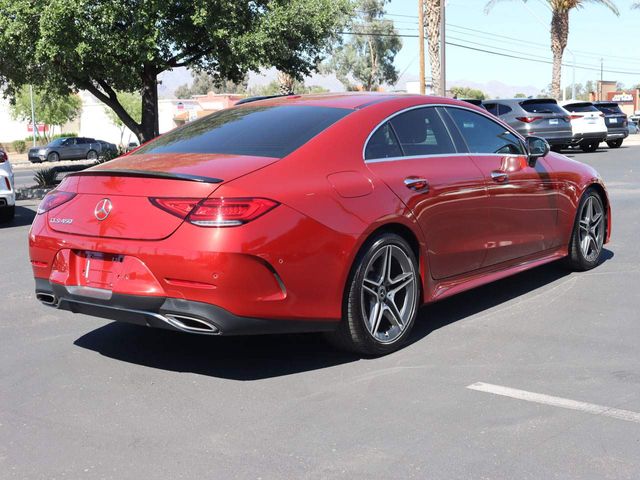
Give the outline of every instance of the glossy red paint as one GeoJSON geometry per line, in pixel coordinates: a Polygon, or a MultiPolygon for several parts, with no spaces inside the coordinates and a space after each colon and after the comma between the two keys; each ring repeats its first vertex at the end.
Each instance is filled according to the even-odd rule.
{"type": "MultiPolygon", "coordinates": [[[[128,155],[90,170],[101,175],[69,176],[57,189],[76,194],[72,200],[35,218],[29,236],[30,255],[34,276],[58,285],[95,287],[123,294],[165,297],[213,304],[238,316],[305,321],[337,322],[342,317],[344,288],[361,245],[376,231],[389,228],[406,236],[416,248],[421,268],[423,301],[430,302],[567,255],[567,248],[580,197],[591,185],[607,194],[602,181],[593,168],[552,152],[531,167],[523,155],[464,155],[393,159],[364,163],[363,150],[369,135],[389,116],[414,106],[453,105],[487,115],[484,110],[452,99],[409,95],[342,94],[336,95],[289,97],[261,101],[261,105],[327,106],[354,110],[284,158],[210,154],[128,155]],[[253,221],[237,227],[200,228],[150,203],[152,197],[207,199],[257,197],[274,200],[279,205],[253,221]],[[220,178],[219,184],[175,179],[123,177],[116,170],[139,170],[220,178]],[[414,177],[427,179],[428,191],[409,190],[403,180],[414,177]],[[113,205],[106,219],[97,220],[94,209],[106,197],[113,205]],[[507,182],[492,180],[491,172],[508,173],[507,182]]],[[[608,214],[607,242],[611,231],[611,212],[607,201],[608,214]]]]}

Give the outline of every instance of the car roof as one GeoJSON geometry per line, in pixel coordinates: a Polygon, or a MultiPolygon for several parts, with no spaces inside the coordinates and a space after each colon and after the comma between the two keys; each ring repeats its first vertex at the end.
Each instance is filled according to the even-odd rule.
{"type": "Polygon", "coordinates": [[[448,104],[464,106],[469,106],[469,103],[459,100],[443,97],[416,94],[398,93],[358,92],[348,92],[344,93],[309,94],[299,95],[294,95],[271,97],[259,100],[249,102],[245,102],[238,106],[240,108],[256,104],[263,105],[288,105],[315,106],[339,108],[354,109],[361,109],[367,106],[395,100],[409,99],[413,98],[420,101],[421,104],[448,104]]]}
{"type": "Polygon", "coordinates": [[[585,106],[589,105],[593,105],[593,103],[589,101],[575,100],[567,100],[560,102],[561,107],[562,106],[575,105],[581,105],[585,106]]]}
{"type": "Polygon", "coordinates": [[[499,99],[490,99],[482,101],[484,104],[489,103],[507,103],[511,104],[530,103],[539,103],[550,102],[557,103],[556,99],[548,98],[501,98],[499,99]]]}

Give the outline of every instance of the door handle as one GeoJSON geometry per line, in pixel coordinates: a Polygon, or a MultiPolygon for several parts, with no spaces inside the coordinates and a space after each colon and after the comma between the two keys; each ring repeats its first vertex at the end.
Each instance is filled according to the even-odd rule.
{"type": "Polygon", "coordinates": [[[491,172],[491,177],[494,181],[499,183],[503,183],[508,180],[508,174],[504,172],[498,171],[495,171],[491,172]]]}
{"type": "Polygon", "coordinates": [[[429,184],[427,179],[414,176],[411,176],[404,179],[404,183],[406,187],[417,192],[422,193],[429,193],[429,184]]]}

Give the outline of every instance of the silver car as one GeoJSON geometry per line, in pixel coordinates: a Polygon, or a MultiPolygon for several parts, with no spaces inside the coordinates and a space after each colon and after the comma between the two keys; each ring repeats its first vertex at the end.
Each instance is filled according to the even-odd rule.
{"type": "Polygon", "coordinates": [[[55,162],[62,160],[74,160],[81,159],[96,160],[101,156],[110,151],[117,153],[117,148],[114,144],[84,137],[62,137],[54,140],[44,147],[35,147],[30,149],[28,153],[28,159],[33,163],[39,163],[44,161],[55,162]]]}
{"type": "Polygon", "coordinates": [[[558,104],[555,99],[513,98],[515,99],[500,99],[483,101],[483,106],[490,112],[514,128],[523,136],[536,136],[544,138],[553,149],[557,150],[570,145],[579,143],[580,139],[574,138],[570,120],[570,114],[558,104]]]}
{"type": "Polygon", "coordinates": [[[14,218],[15,212],[15,192],[14,175],[8,156],[4,150],[0,149],[0,223],[9,222],[14,218]]]}

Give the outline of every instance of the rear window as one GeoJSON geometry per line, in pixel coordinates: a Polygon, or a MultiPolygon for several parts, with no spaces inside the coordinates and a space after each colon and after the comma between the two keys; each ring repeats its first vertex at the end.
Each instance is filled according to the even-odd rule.
{"type": "Polygon", "coordinates": [[[610,104],[597,104],[595,105],[597,109],[606,114],[624,114],[624,112],[622,111],[617,103],[612,103],[610,104]]]}
{"type": "Polygon", "coordinates": [[[210,115],[175,130],[171,131],[137,150],[133,155],[156,153],[212,153],[259,156],[264,157],[282,158],[295,150],[353,110],[346,109],[312,106],[248,106],[223,110],[210,115]]]}
{"type": "Polygon", "coordinates": [[[530,113],[555,113],[566,114],[563,110],[555,101],[549,100],[537,100],[533,99],[531,100],[527,100],[520,103],[521,107],[526,111],[530,113]]]}
{"type": "Polygon", "coordinates": [[[563,107],[570,112],[583,113],[588,112],[599,111],[593,104],[589,103],[579,103],[566,105],[563,107]]]}

